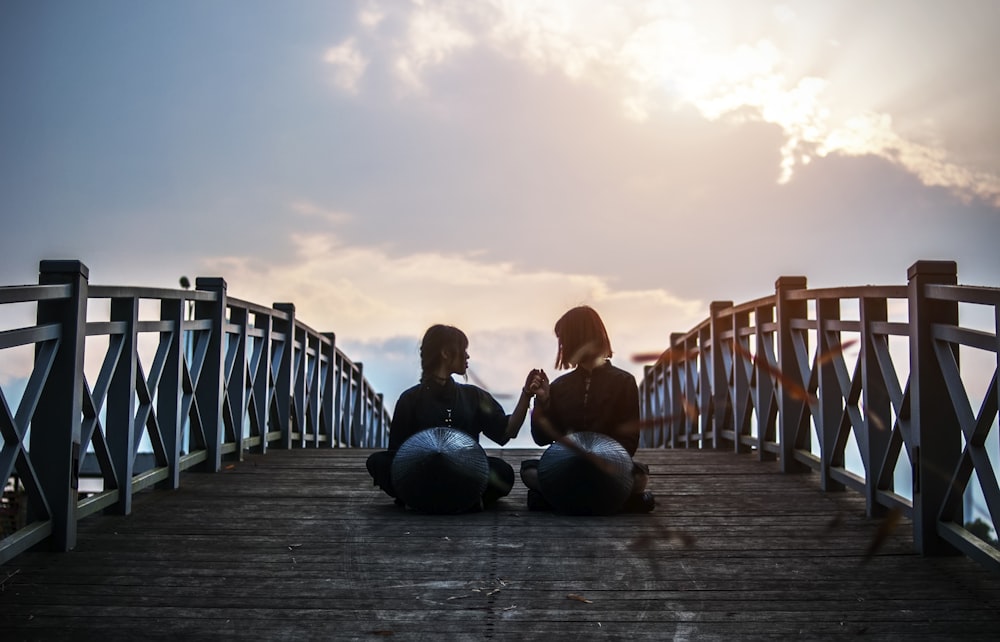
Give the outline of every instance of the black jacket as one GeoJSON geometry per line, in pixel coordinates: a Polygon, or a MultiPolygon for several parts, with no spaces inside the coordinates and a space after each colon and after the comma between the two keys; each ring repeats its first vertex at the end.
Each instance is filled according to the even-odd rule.
{"type": "Polygon", "coordinates": [[[389,450],[395,451],[413,434],[428,428],[448,426],[469,434],[478,441],[480,432],[501,445],[507,442],[506,431],[508,418],[502,406],[487,392],[471,384],[460,384],[449,378],[444,384],[433,382],[423,382],[404,391],[400,396],[394,408],[390,427],[389,450]]]}
{"type": "Polygon", "coordinates": [[[575,432],[592,431],[613,437],[623,445],[630,455],[634,455],[639,443],[639,400],[637,384],[633,375],[626,371],[616,367],[609,361],[591,370],[579,367],[553,381],[550,385],[550,398],[545,406],[536,405],[531,417],[532,436],[538,445],[547,446],[560,437],[575,432]]]}

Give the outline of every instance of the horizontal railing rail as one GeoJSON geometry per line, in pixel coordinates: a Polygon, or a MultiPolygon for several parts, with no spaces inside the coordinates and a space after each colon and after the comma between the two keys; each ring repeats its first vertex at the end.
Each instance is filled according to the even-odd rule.
{"type": "Polygon", "coordinates": [[[708,317],[687,332],[670,334],[669,347],[645,372],[640,387],[642,410],[642,447],[725,448],[779,462],[785,473],[816,471],[824,491],[854,490],[864,495],[870,518],[898,513],[912,519],[915,549],[926,555],[963,553],[994,570],[1000,570],[1000,551],[989,533],[970,531],[966,518],[973,479],[993,533],[1000,532],[1000,497],[996,462],[987,451],[987,438],[996,437],[998,408],[997,357],[999,352],[1000,288],[957,285],[957,265],[952,261],[919,261],[909,268],[907,285],[807,289],[805,277],[779,277],[773,294],[739,305],[727,301],[711,303],[708,317]],[[985,306],[989,313],[988,329],[964,327],[959,318],[960,306],[985,306]],[[962,350],[976,350],[992,356],[982,372],[960,369],[962,350]],[[981,403],[975,410],[968,391],[970,384],[984,384],[981,403]],[[857,352],[856,362],[849,368],[846,354],[857,352]]]}
{"type": "Polygon", "coordinates": [[[0,332],[0,360],[7,348],[34,347],[31,371],[24,373],[22,398],[13,411],[0,385],[0,478],[6,481],[1,514],[0,564],[43,541],[64,552],[76,546],[76,521],[99,511],[130,514],[133,494],[147,487],[178,488],[183,470],[219,471],[224,460],[242,458],[244,451],[266,452],[268,448],[319,447],[386,447],[390,420],[382,398],[363,376],[363,364],[353,362],[337,347],[334,333],[319,333],[297,319],[293,303],[277,303],[270,307],[228,297],[226,282],[220,278],[198,278],[195,290],[89,285],[89,269],[80,261],[41,261],[39,285],[0,287],[0,304],[34,304],[35,324],[0,332]],[[100,356],[97,376],[88,378],[86,363],[100,356]],[[160,308],[152,320],[146,310],[151,304],[160,308]],[[107,309],[106,321],[90,309],[107,309]]]}

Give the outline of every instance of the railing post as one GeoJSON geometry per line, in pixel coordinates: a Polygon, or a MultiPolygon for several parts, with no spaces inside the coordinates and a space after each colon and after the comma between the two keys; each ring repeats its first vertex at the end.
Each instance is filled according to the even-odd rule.
{"type": "Polygon", "coordinates": [[[344,447],[350,447],[349,432],[349,419],[346,415],[346,410],[350,404],[350,381],[349,372],[345,372],[345,360],[341,354],[334,352],[337,354],[335,375],[336,379],[334,384],[336,388],[336,394],[334,402],[335,410],[335,419],[334,428],[339,444],[344,447]]]}
{"type": "Polygon", "coordinates": [[[888,321],[888,306],[885,298],[878,299],[862,297],[860,303],[861,341],[860,353],[862,384],[862,399],[865,433],[858,444],[865,466],[866,480],[865,493],[867,517],[877,517],[886,514],[886,508],[877,501],[883,457],[887,451],[891,438],[891,400],[884,376],[875,353],[875,336],[872,330],[872,324],[888,321]]]}
{"type": "Polygon", "coordinates": [[[377,393],[375,399],[375,414],[377,425],[377,436],[373,443],[369,444],[368,447],[375,448],[381,448],[386,447],[382,444],[387,444],[387,430],[384,421],[384,393],[377,393]]]}
{"type": "Polygon", "coordinates": [[[108,391],[106,411],[106,435],[111,458],[114,465],[119,495],[118,502],[108,510],[116,514],[127,515],[131,513],[132,481],[134,470],[135,435],[135,386],[137,370],[137,346],[138,298],[131,297],[111,299],[110,318],[111,322],[124,322],[126,329],[122,336],[122,346],[108,391]]]}
{"type": "MultiPolygon", "coordinates": [[[[39,284],[67,284],[72,287],[69,299],[41,301],[37,304],[37,321],[39,325],[58,323],[61,327],[59,345],[32,419],[29,446],[31,461],[49,509],[52,523],[51,545],[54,550],[65,552],[75,548],[77,536],[76,512],[81,438],[84,352],[85,348],[89,269],[82,262],[74,260],[43,260],[39,268],[39,284]]],[[[34,507],[32,517],[41,519],[40,507],[34,507]]]]}
{"type": "Polygon", "coordinates": [[[283,348],[275,381],[275,397],[281,436],[279,444],[281,448],[290,449],[292,445],[292,410],[291,406],[293,389],[293,370],[295,347],[295,303],[274,303],[273,308],[285,314],[287,319],[275,319],[273,323],[274,333],[283,335],[283,348]]]}
{"type": "Polygon", "coordinates": [[[941,509],[950,491],[951,479],[961,456],[961,440],[959,424],[934,349],[933,326],[937,324],[957,325],[958,321],[958,302],[937,301],[926,298],[925,287],[929,284],[957,284],[957,264],[952,261],[918,261],[908,268],[910,349],[910,423],[913,439],[910,455],[913,472],[913,509],[914,543],[920,554],[937,555],[954,553],[955,549],[938,535],[937,526],[941,509]]]}
{"type": "Polygon", "coordinates": [[[335,333],[329,332],[321,335],[329,342],[324,346],[321,342],[320,347],[323,351],[327,361],[326,377],[321,381],[323,393],[322,414],[325,419],[328,446],[332,448],[339,447],[335,416],[336,385],[337,379],[336,356],[336,338],[335,333]]]}
{"type": "Polygon", "coordinates": [[[354,387],[354,403],[351,424],[351,445],[355,447],[363,447],[368,438],[363,419],[367,403],[364,387],[363,366],[362,362],[355,363],[354,373],[356,377],[356,384],[354,387]]]}
{"type": "Polygon", "coordinates": [[[846,487],[831,476],[832,468],[843,468],[845,460],[842,450],[837,453],[837,440],[841,416],[844,411],[844,399],[841,393],[840,386],[832,353],[839,349],[841,334],[837,333],[838,341],[832,341],[828,335],[826,327],[828,321],[837,321],[841,318],[840,299],[823,299],[816,300],[817,342],[815,367],[818,380],[818,410],[813,418],[818,427],[820,451],[820,486],[825,491],[843,491],[846,487]]]}
{"type": "MultiPolygon", "coordinates": [[[[686,352],[687,347],[682,338],[683,333],[670,333],[670,353],[671,357],[668,363],[668,373],[665,385],[669,392],[667,400],[669,440],[669,446],[676,449],[678,445],[678,433],[682,427],[687,435],[688,417],[684,399],[684,393],[681,386],[681,373],[686,373],[688,368],[686,352]],[[679,373],[678,368],[683,368],[679,373]],[[675,353],[678,349],[680,354],[675,353]]],[[[686,442],[685,447],[690,446],[686,442]]]]}
{"type": "Polygon", "coordinates": [[[195,318],[211,320],[207,351],[197,384],[196,395],[206,442],[207,456],[202,468],[212,473],[221,469],[221,445],[224,434],[223,413],[225,362],[225,353],[226,297],[227,285],[224,279],[216,277],[197,277],[196,282],[196,290],[212,292],[216,295],[213,301],[197,301],[195,307],[195,318]]]}
{"type": "MultiPolygon", "coordinates": [[[[182,445],[182,433],[185,417],[181,416],[182,405],[185,344],[184,329],[186,299],[162,300],[160,315],[161,320],[169,322],[173,328],[163,370],[157,391],[151,391],[157,395],[157,416],[164,442],[167,460],[168,478],[161,483],[160,488],[177,489],[180,484],[180,461],[182,445]]],[[[168,340],[167,333],[161,333],[160,342],[168,340]]]]}
{"type": "Polygon", "coordinates": [[[778,363],[773,365],[782,373],[782,379],[778,381],[779,393],[778,397],[781,471],[785,473],[800,472],[808,472],[808,466],[796,460],[794,455],[796,448],[802,446],[803,438],[798,436],[799,424],[806,401],[800,398],[805,386],[796,358],[792,335],[791,321],[796,318],[803,319],[807,317],[807,305],[805,301],[793,301],[788,299],[788,291],[805,289],[807,282],[805,276],[782,276],[775,282],[776,300],[778,363]],[[797,386],[799,390],[791,391],[790,386],[797,386]]]}
{"type": "Polygon", "coordinates": [[[649,383],[649,379],[654,367],[646,364],[643,368],[643,376],[641,380],[638,384],[640,401],[640,417],[639,440],[639,448],[646,448],[655,446],[654,410],[653,395],[651,392],[652,387],[649,383]]]}
{"type": "Polygon", "coordinates": [[[719,313],[733,306],[733,301],[712,301],[709,310],[710,318],[711,372],[710,376],[712,405],[711,413],[712,439],[711,446],[716,449],[722,448],[724,441],[723,432],[728,420],[732,418],[733,410],[730,398],[729,380],[726,373],[723,334],[732,327],[731,317],[724,317],[719,313]]]}

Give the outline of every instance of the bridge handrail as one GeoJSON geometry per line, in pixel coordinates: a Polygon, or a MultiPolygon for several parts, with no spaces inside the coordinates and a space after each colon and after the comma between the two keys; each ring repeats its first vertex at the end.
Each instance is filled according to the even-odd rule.
{"type": "Polygon", "coordinates": [[[244,451],[264,452],[273,447],[386,447],[390,420],[381,395],[365,379],[361,362],[353,362],[337,347],[334,333],[319,333],[296,318],[294,303],[277,303],[270,307],[228,297],[222,278],[197,278],[195,290],[89,285],[89,269],[80,261],[41,261],[39,285],[0,286],[0,303],[35,304],[36,325],[0,332],[0,349],[34,345],[35,357],[19,406],[12,412],[0,387],[0,475],[23,514],[23,525],[0,532],[0,563],[46,540],[57,551],[75,547],[77,520],[101,510],[129,515],[133,494],[147,487],[178,488],[182,470],[219,471],[226,460],[242,458],[244,451]],[[107,342],[97,379],[89,382],[84,366],[88,338],[107,342]],[[89,320],[88,302],[108,301],[109,320],[89,320]],[[159,318],[140,320],[140,302],[159,303],[159,318]],[[152,361],[144,364],[139,345],[155,339],[152,361]],[[80,480],[99,481],[101,489],[92,493],[78,492],[80,480]],[[138,457],[142,439],[148,439],[153,456],[138,457]]]}
{"type": "Polygon", "coordinates": [[[924,555],[963,553],[994,570],[1000,570],[1000,551],[965,528],[963,498],[973,475],[979,480],[994,532],[1000,532],[1000,494],[995,467],[986,451],[986,438],[995,422],[1000,401],[995,367],[979,411],[972,408],[959,365],[960,346],[998,354],[1000,346],[996,324],[992,332],[960,326],[960,303],[992,307],[994,323],[1000,323],[1000,288],[957,285],[957,265],[950,261],[919,261],[909,268],[907,285],[807,289],[805,277],[780,277],[773,294],[738,305],[728,301],[711,302],[708,317],[687,332],[670,334],[669,348],[645,371],[640,386],[643,447],[727,448],[737,452],[754,452],[762,460],[779,460],[783,473],[818,471],[822,489],[833,492],[850,488],[865,495],[868,517],[880,517],[894,510],[912,519],[914,547],[924,555]],[[909,375],[901,384],[890,346],[890,337],[906,338],[909,375]],[[894,476],[899,462],[909,463],[913,475],[910,499],[896,490],[894,476]],[[845,451],[852,432],[861,458],[862,473],[847,469],[845,451]],[[848,370],[843,353],[850,344],[844,334],[857,336],[859,355],[853,372],[848,370]],[[889,308],[894,303],[906,308],[906,320],[889,320],[889,308]],[[856,304],[857,318],[841,319],[842,308],[856,304]]]}

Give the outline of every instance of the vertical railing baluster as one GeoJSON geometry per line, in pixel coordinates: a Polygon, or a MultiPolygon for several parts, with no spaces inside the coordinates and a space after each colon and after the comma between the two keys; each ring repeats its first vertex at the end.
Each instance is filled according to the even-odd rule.
{"type": "Polygon", "coordinates": [[[698,368],[698,396],[697,401],[698,421],[696,425],[698,432],[697,447],[706,449],[709,445],[708,438],[712,430],[712,383],[711,376],[714,354],[712,350],[711,323],[702,327],[697,334],[697,344],[699,349],[698,368]]]}
{"type": "Polygon", "coordinates": [[[279,446],[286,449],[292,448],[292,412],[291,408],[293,384],[293,370],[295,347],[295,305],[291,303],[274,303],[273,308],[285,314],[287,319],[274,318],[273,323],[274,332],[284,335],[284,345],[275,381],[275,396],[281,435],[279,446]]]}
{"type": "Polygon", "coordinates": [[[137,345],[138,299],[134,297],[111,299],[110,318],[111,322],[124,322],[126,326],[121,350],[108,391],[106,409],[106,437],[112,461],[114,465],[119,494],[118,501],[109,511],[123,515],[131,514],[132,488],[132,478],[134,473],[135,413],[135,386],[137,370],[137,345]]]}
{"type": "Polygon", "coordinates": [[[59,346],[31,422],[29,449],[33,466],[50,512],[48,516],[39,514],[41,507],[31,507],[30,521],[47,517],[52,521],[51,546],[56,551],[69,551],[75,547],[77,538],[76,510],[81,439],[84,352],[85,348],[89,269],[79,260],[42,260],[39,269],[39,284],[67,284],[71,286],[70,298],[37,302],[37,325],[57,324],[61,326],[59,346]]]}
{"type": "Polygon", "coordinates": [[[750,380],[747,374],[750,361],[747,356],[749,352],[742,336],[742,332],[749,327],[750,319],[750,313],[746,311],[735,313],[731,316],[729,325],[732,335],[732,368],[733,372],[732,397],[735,402],[732,408],[732,412],[734,439],[733,450],[737,453],[746,453],[751,452],[751,447],[743,441],[743,437],[749,437],[751,433],[751,418],[752,408],[751,401],[750,380]]]}
{"type": "Polygon", "coordinates": [[[320,405],[322,398],[322,354],[323,346],[319,335],[310,334],[306,338],[313,346],[313,368],[309,384],[308,411],[304,413],[310,417],[312,422],[312,433],[311,438],[313,447],[318,448],[321,444],[320,405]]]}
{"type": "Polygon", "coordinates": [[[802,398],[805,386],[796,358],[792,335],[791,321],[796,318],[803,319],[807,317],[807,302],[802,300],[789,300],[788,293],[793,290],[801,290],[806,288],[806,278],[799,276],[783,276],[776,281],[777,351],[777,362],[775,366],[782,374],[782,379],[778,383],[780,451],[781,468],[784,473],[809,471],[809,467],[795,459],[795,449],[803,445],[803,437],[798,435],[798,429],[805,402],[802,398]]]}
{"type": "Polygon", "coordinates": [[[221,445],[224,434],[223,413],[223,399],[225,347],[226,301],[227,284],[224,279],[216,277],[197,277],[196,282],[196,290],[212,292],[216,296],[210,301],[197,301],[195,305],[195,318],[201,320],[211,320],[211,326],[208,332],[208,345],[204,363],[202,367],[195,392],[200,412],[206,443],[206,461],[201,465],[202,469],[212,473],[221,469],[221,445]]]}
{"type": "Polygon", "coordinates": [[[294,424],[297,429],[298,438],[293,444],[301,448],[305,446],[308,428],[306,414],[306,397],[308,354],[308,336],[305,330],[300,330],[296,323],[293,327],[292,335],[294,339],[295,354],[292,393],[293,401],[291,411],[295,419],[294,424]]]}
{"type": "Polygon", "coordinates": [[[260,342],[259,349],[259,354],[253,383],[254,413],[260,434],[261,441],[256,451],[262,454],[266,453],[269,445],[268,436],[270,429],[269,419],[270,415],[270,396],[272,389],[272,337],[273,318],[270,314],[256,313],[254,317],[254,326],[261,336],[256,340],[260,342]]]}
{"type": "Polygon", "coordinates": [[[247,396],[246,383],[248,370],[249,340],[249,313],[247,308],[230,308],[230,322],[237,326],[236,345],[236,353],[232,361],[233,365],[226,384],[225,393],[233,423],[233,434],[237,449],[234,457],[242,462],[244,455],[244,423],[247,416],[247,396]]]}
{"type": "MultiPolygon", "coordinates": [[[[918,261],[908,269],[910,349],[910,422],[914,442],[910,454],[913,471],[913,522],[915,547],[923,554],[945,554],[954,552],[953,547],[937,535],[939,512],[950,491],[951,478],[961,456],[961,435],[957,418],[934,349],[933,326],[937,324],[958,325],[958,302],[930,300],[926,295],[925,287],[930,284],[957,285],[957,264],[952,261],[918,261]]],[[[955,353],[958,360],[957,347],[951,346],[955,353]]]]}
{"type": "MultiPolygon", "coordinates": [[[[778,440],[777,429],[777,413],[774,409],[775,403],[774,397],[775,387],[771,374],[755,364],[752,376],[756,377],[755,395],[758,436],[758,456],[761,461],[774,461],[777,456],[769,447],[778,440]]],[[[754,316],[755,330],[755,360],[765,360],[769,349],[774,347],[776,332],[770,329],[775,324],[775,304],[768,304],[755,308],[754,316]]]]}

